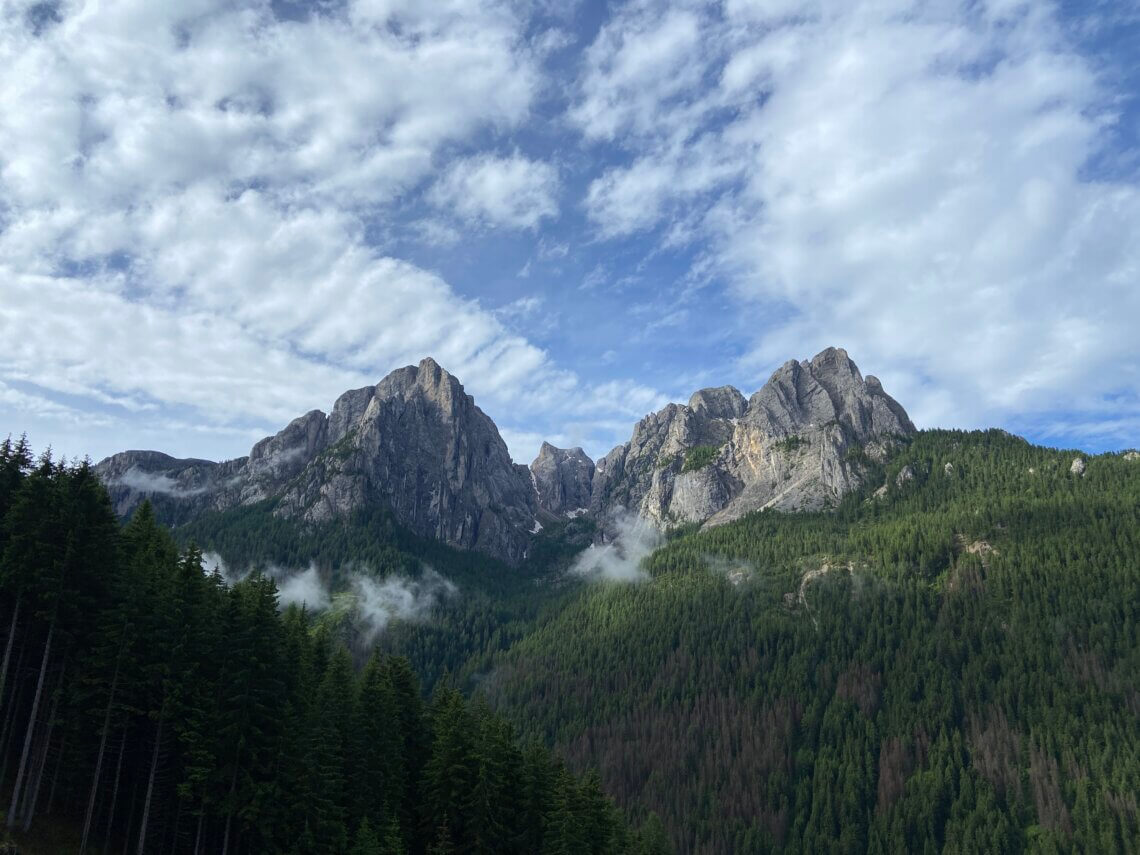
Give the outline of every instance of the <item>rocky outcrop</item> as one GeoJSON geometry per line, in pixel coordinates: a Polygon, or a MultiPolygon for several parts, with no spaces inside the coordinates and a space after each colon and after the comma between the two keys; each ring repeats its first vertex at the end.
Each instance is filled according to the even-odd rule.
{"type": "Polygon", "coordinates": [[[277,514],[311,522],[325,522],[372,503],[387,505],[398,521],[419,534],[462,548],[476,549],[514,563],[525,556],[539,506],[528,469],[514,464],[496,426],[475,404],[459,382],[429,358],[417,365],[397,370],[374,386],[347,392],[336,401],[330,416],[315,410],[293,421],[282,432],[256,443],[248,457],[222,463],[176,459],[153,452],[124,452],[97,465],[119,514],[127,513],[145,497],[157,499],[178,519],[206,510],[229,508],[275,498],[277,514]]]}
{"type": "Polygon", "coordinates": [[[318,524],[375,504],[388,507],[399,522],[421,535],[518,563],[526,556],[531,539],[551,517],[575,517],[586,507],[603,526],[620,509],[630,510],[661,527],[688,522],[719,524],[760,508],[815,509],[829,506],[863,482],[869,460],[882,461],[899,438],[915,431],[903,408],[887,395],[875,377],[864,378],[845,352],[831,347],[810,361],[785,363],[750,400],[729,385],[697,391],[685,405],[671,404],[636,424],[631,439],[594,464],[580,448],[560,449],[545,443],[530,468],[514,464],[497,429],[455,378],[430,359],[395,371],[377,384],[344,393],[328,415],[315,409],[254,446],[247,457],[220,463],[177,459],[155,452],[123,452],[97,465],[120,515],[150,497],[163,519],[179,523],[208,510],[223,510],[273,499],[275,514],[318,524]]]}
{"type": "Polygon", "coordinates": [[[539,507],[546,512],[560,516],[578,513],[589,508],[595,464],[581,448],[561,449],[544,442],[537,457],[530,465],[539,507]]]}
{"type": "Polygon", "coordinates": [[[1070,468],[1070,473],[1076,476],[1080,477],[1085,475],[1087,467],[1084,459],[1080,457],[1073,458],[1070,468]]]}
{"type": "Polygon", "coordinates": [[[829,348],[810,361],[785,363],[750,400],[731,387],[701,390],[684,406],[673,404],[637,423],[630,441],[614,449],[596,465],[590,509],[602,520],[622,506],[662,526],[691,522],[723,523],[760,508],[817,509],[833,505],[846,493],[862,483],[868,460],[882,461],[899,439],[916,431],[904,409],[885,392],[877,378],[864,378],[843,349],[829,348]]]}

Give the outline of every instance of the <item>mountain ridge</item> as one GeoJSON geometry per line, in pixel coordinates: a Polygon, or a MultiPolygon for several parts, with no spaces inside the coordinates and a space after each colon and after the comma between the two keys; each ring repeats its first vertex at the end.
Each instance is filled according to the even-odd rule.
{"type": "Polygon", "coordinates": [[[459,381],[432,358],[393,371],[376,384],[341,393],[328,414],[314,409],[254,444],[248,456],[221,462],[174,458],[155,451],[125,451],[102,460],[96,467],[120,515],[126,515],[145,498],[153,499],[166,522],[185,522],[206,511],[220,511],[272,500],[275,514],[305,523],[323,523],[378,502],[390,508],[396,519],[416,533],[461,548],[478,550],[516,565],[524,560],[544,524],[589,513],[601,524],[604,538],[609,522],[628,509],[662,528],[683,523],[721,523],[761,508],[812,509],[829,506],[863,481],[863,460],[884,461],[898,437],[915,432],[908,416],[872,375],[864,379],[845,350],[830,347],[811,360],[786,362],[750,399],[730,385],[695,391],[686,405],[672,403],[638,421],[629,440],[595,462],[580,448],[562,449],[545,442],[529,467],[513,462],[495,422],[478,407],[459,381]]]}

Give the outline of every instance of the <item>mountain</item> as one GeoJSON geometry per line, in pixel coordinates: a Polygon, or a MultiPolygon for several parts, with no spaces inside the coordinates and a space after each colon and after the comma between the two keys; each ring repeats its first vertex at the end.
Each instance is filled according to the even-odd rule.
{"type": "Polygon", "coordinates": [[[377,385],[346,392],[337,399],[329,416],[316,409],[294,420],[279,433],[256,443],[247,457],[219,463],[196,459],[178,460],[154,451],[127,451],[104,460],[97,467],[121,516],[149,497],[164,522],[187,523],[206,513],[271,502],[277,516],[315,525],[342,518],[359,509],[381,505],[412,532],[463,549],[474,549],[516,565],[525,558],[542,526],[589,512],[604,528],[622,510],[633,511],[662,529],[685,523],[721,524],[763,507],[807,510],[832,506],[863,481],[869,462],[882,462],[893,447],[915,429],[902,407],[885,393],[875,377],[864,378],[844,350],[829,348],[810,361],[785,363],[750,400],[730,386],[697,391],[686,405],[672,404],[638,422],[630,439],[595,464],[580,448],[560,449],[546,442],[529,468],[514,464],[494,422],[477,407],[458,380],[430,359],[392,372],[377,385]]]}
{"type": "Polygon", "coordinates": [[[663,527],[694,522],[724,523],[760,509],[813,510],[836,505],[843,495],[862,484],[869,462],[883,463],[892,449],[916,430],[903,408],[886,393],[875,376],[864,377],[843,349],[829,348],[807,362],[788,361],[748,400],[735,388],[728,386],[697,391],[685,406],[672,404],[638,422],[631,439],[598,461],[591,491],[591,510],[602,520],[622,506],[663,527]]]}
{"type": "Polygon", "coordinates": [[[560,449],[544,441],[537,457],[529,466],[533,478],[539,505],[546,512],[556,515],[569,515],[583,513],[588,509],[592,492],[592,483],[595,472],[595,464],[581,448],[560,449]]]}
{"type": "Polygon", "coordinates": [[[168,522],[186,522],[207,511],[222,511],[272,500],[275,515],[308,523],[323,523],[376,503],[389,508],[399,523],[417,534],[465,549],[474,549],[516,564],[525,557],[538,511],[536,492],[527,468],[514,463],[494,423],[476,405],[457,380],[430,358],[388,374],[379,384],[347,392],[339,397],[328,415],[316,409],[294,420],[282,431],[255,444],[247,457],[220,463],[198,460],[179,460],[154,452],[126,451],[103,461],[95,468],[109,490],[117,513],[123,516],[148,497],[168,522]]]}
{"type": "MultiPolygon", "coordinates": [[[[885,466],[867,465],[863,484],[830,511],[755,512],[721,526],[683,527],[644,561],[634,583],[591,583],[543,616],[508,649],[457,672],[527,734],[553,744],[574,769],[597,768],[605,789],[632,811],[655,811],[666,824],[678,852],[723,855],[836,852],[904,853],[1133,852],[1140,837],[1140,560],[1140,458],[1126,454],[1083,455],[1035,446],[997,430],[984,432],[924,431],[899,442],[885,466]]],[[[806,365],[780,372],[808,387],[806,365]]],[[[731,414],[737,406],[730,393],[719,396],[731,414]]]]}
{"type": "MultiPolygon", "coordinates": [[[[827,852],[1133,852],[1140,837],[1140,620],[1140,459],[1136,452],[1094,455],[1036,447],[1004,432],[910,431],[905,415],[837,351],[782,368],[751,402],[729,387],[705,390],[661,419],[691,428],[680,449],[682,475],[725,465],[746,420],[775,457],[806,451],[798,513],[772,506],[717,525],[682,525],[639,550],[604,542],[582,557],[606,508],[585,454],[546,446],[529,472],[510,466],[534,497],[533,530],[515,573],[482,552],[452,548],[399,522],[382,487],[349,513],[324,500],[342,451],[328,440],[333,417],[307,415],[242,459],[223,464],[146,455],[119,461],[113,475],[170,512],[194,517],[173,535],[218,553],[231,568],[264,568],[228,589],[220,575],[204,576],[198,552],[161,543],[153,515],[137,512],[121,534],[86,469],[32,465],[33,456],[0,446],[0,612],[7,614],[12,661],[4,691],[14,724],[6,753],[23,813],[36,814],[39,787],[62,815],[82,823],[95,792],[94,827],[119,843],[148,826],[163,851],[189,851],[204,821],[205,849],[217,852],[233,816],[239,851],[344,852],[344,840],[299,836],[335,831],[343,794],[356,792],[360,757],[401,728],[382,708],[389,693],[353,685],[338,639],[409,663],[433,701],[423,729],[402,738],[419,760],[383,777],[406,789],[375,820],[398,823],[409,853],[473,846],[467,832],[522,784],[534,804],[491,824],[535,829],[543,838],[484,844],[488,851],[663,851],[582,843],[606,823],[599,792],[610,793],[651,839],[700,855],[827,852]],[[313,611],[289,610],[279,626],[274,579],[295,603],[299,585],[322,587],[313,611]],[[350,610],[368,608],[388,622],[378,635],[342,634],[350,610]],[[512,734],[555,750],[566,765],[519,761],[512,734]],[[438,578],[450,593],[417,609],[400,605],[438,578]],[[311,523],[289,503],[307,488],[306,471],[316,480],[311,523]],[[480,695],[464,717],[453,689],[480,695]],[[151,780],[156,788],[151,814],[141,808],[151,780]],[[825,415],[827,443],[811,432],[825,415]],[[446,781],[453,806],[437,802],[446,781]],[[594,513],[578,512],[587,491],[594,513]]],[[[375,453],[356,436],[408,426],[404,447],[447,448],[444,416],[394,418],[398,407],[428,409],[423,365],[340,406],[356,426],[343,463],[362,457],[348,487],[367,481],[375,453]]],[[[408,703],[420,694],[402,678],[408,703]]]]}

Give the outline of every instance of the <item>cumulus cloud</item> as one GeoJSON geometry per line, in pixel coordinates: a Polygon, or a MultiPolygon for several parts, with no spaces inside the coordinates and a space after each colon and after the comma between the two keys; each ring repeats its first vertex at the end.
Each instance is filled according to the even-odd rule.
{"type": "MultiPolygon", "coordinates": [[[[0,311],[0,378],[30,382],[59,396],[149,408],[153,426],[172,417],[246,434],[252,422],[269,428],[429,354],[466,381],[485,406],[569,401],[577,378],[441,277],[383,251],[368,230],[406,210],[455,148],[508,134],[526,121],[542,83],[538,57],[521,38],[528,24],[520,8],[494,0],[466,3],[379,3],[356,0],[284,21],[261,2],[67,3],[35,27],[27,4],[8,4],[0,15],[0,250],[5,299],[0,311]]],[[[496,226],[526,229],[557,214],[558,175],[551,165],[519,155],[473,154],[447,166],[435,192],[456,195],[451,211],[496,226]]],[[[68,422],[66,408],[40,404],[36,421],[68,422]]],[[[571,405],[590,406],[579,393],[571,405]]]]}
{"type": "Polygon", "coordinates": [[[557,216],[558,173],[550,164],[525,158],[517,154],[507,158],[485,155],[454,161],[433,188],[429,196],[436,206],[448,210],[460,218],[477,223],[521,229],[533,229],[545,218],[557,216]]]}
{"type": "Polygon", "coordinates": [[[1140,187],[1126,179],[1090,175],[1089,167],[1113,132],[1118,94],[1092,61],[1077,51],[1053,4],[898,0],[811,0],[761,3],[732,0],[720,15],[696,5],[681,13],[658,3],[633,3],[612,16],[589,50],[573,114],[586,138],[611,137],[632,160],[604,171],[588,188],[586,207],[602,235],[658,234],[695,241],[741,302],[788,320],[764,329],[742,364],[756,371],[833,343],[844,345],[910,407],[920,423],[970,425],[1006,420],[1018,413],[1076,410],[1074,429],[1098,409],[1118,414],[1123,390],[1136,389],[1140,345],[1131,320],[1139,315],[1140,187]],[[652,61],[640,55],[642,37],[663,41],[669,75],[636,75],[652,61]],[[631,98],[612,97],[628,80],[639,81],[631,98]],[[674,228],[683,216],[693,221],[687,230],[674,228]]]}
{"type": "Polygon", "coordinates": [[[588,578],[622,582],[635,582],[649,578],[641,566],[643,561],[665,541],[662,533],[648,521],[630,512],[619,512],[612,521],[613,536],[604,543],[591,545],[576,558],[571,568],[571,572],[588,578]]]}
{"type": "Polygon", "coordinates": [[[261,0],[70,2],[48,5],[19,1],[0,10],[0,357],[0,395],[14,430],[96,455],[143,443],[195,456],[236,456],[246,442],[395,368],[434,355],[516,437],[570,433],[597,455],[666,396],[617,372],[653,372],[670,390],[701,369],[745,386],[785,359],[841,343],[924,423],[1038,425],[1067,437],[1140,417],[1140,346],[1129,321],[1140,309],[1135,104],[1124,72],[1076,41],[1137,27],[1136,3],[1095,2],[1063,18],[1064,4],[960,0],[730,0],[720,3],[639,0],[610,6],[600,29],[565,14],[500,0],[425,3],[366,0],[294,5],[287,21],[261,0]],[[724,344],[663,350],[669,335],[637,313],[651,289],[690,344],[720,337],[724,344]],[[522,268],[530,290],[546,289],[541,313],[509,274],[522,268]],[[580,283],[590,300],[559,300],[562,276],[580,283]]]}

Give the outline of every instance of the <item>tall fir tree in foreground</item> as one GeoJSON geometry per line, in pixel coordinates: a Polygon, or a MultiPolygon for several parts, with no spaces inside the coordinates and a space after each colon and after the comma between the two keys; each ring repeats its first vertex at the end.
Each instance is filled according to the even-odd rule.
{"type": "MultiPolygon", "coordinates": [[[[7,827],[20,832],[48,824],[74,828],[78,852],[195,853],[373,853],[419,855],[433,851],[523,854],[554,825],[554,803],[547,800],[505,723],[482,705],[473,706],[454,690],[441,690],[430,707],[424,704],[417,679],[406,661],[377,653],[358,671],[348,651],[300,608],[279,612],[275,582],[257,572],[231,586],[204,570],[200,550],[180,549],[145,503],[121,529],[90,466],[32,458],[25,441],[0,443],[0,613],[6,617],[0,684],[0,783],[8,797],[7,827]]],[[[580,810],[578,823],[604,822],[605,853],[635,851],[638,843],[608,801],[604,810],[580,810]]]]}

